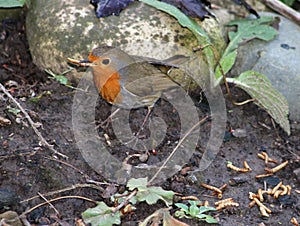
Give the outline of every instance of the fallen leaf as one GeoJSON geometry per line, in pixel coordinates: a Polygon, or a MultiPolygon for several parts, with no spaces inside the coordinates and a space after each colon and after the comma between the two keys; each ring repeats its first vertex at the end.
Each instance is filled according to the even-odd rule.
{"type": "Polygon", "coordinates": [[[162,0],[162,1],[172,5],[176,7],[182,11],[184,13],[189,16],[196,18],[204,19],[210,17],[214,17],[214,15],[208,11],[207,7],[210,7],[210,2],[205,0],[162,0]]]}
{"type": "Polygon", "coordinates": [[[95,7],[95,11],[96,15],[98,18],[114,15],[118,16],[120,13],[122,9],[126,8],[129,4],[133,2],[135,0],[90,0],[90,4],[91,4],[95,7]]]}

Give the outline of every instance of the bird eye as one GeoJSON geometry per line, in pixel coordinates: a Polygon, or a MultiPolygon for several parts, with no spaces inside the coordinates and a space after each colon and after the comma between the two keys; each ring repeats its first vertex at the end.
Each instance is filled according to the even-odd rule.
{"type": "Polygon", "coordinates": [[[102,64],[107,65],[111,62],[110,61],[109,59],[104,59],[103,61],[102,59],[102,64]]]}

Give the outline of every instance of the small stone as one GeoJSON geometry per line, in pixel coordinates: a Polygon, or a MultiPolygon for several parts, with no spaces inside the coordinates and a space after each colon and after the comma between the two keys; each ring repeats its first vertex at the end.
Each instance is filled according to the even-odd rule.
{"type": "Polygon", "coordinates": [[[0,189],[0,209],[4,209],[2,208],[11,206],[17,202],[17,197],[16,193],[7,189],[0,189]]]}
{"type": "Polygon", "coordinates": [[[1,225],[20,226],[24,226],[23,225],[18,217],[18,214],[16,212],[12,211],[7,211],[1,214],[0,215],[0,219],[1,225]]]}
{"type": "Polygon", "coordinates": [[[296,177],[298,182],[300,182],[300,168],[296,169],[292,172],[296,175],[296,177]]]}

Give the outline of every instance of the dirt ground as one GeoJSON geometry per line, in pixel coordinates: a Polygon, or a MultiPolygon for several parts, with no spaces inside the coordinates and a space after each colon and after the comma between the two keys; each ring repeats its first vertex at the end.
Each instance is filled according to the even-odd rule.
{"type": "MultiPolygon", "coordinates": [[[[75,225],[75,222],[87,208],[95,206],[93,203],[79,198],[69,198],[56,201],[52,203],[57,212],[49,205],[44,205],[31,211],[28,210],[45,201],[38,194],[54,193],[46,197],[48,200],[65,196],[85,197],[97,201],[105,201],[109,206],[114,204],[104,195],[109,183],[103,177],[95,172],[84,160],[75,142],[72,127],[72,103],[75,91],[48,78],[48,74],[36,68],[31,59],[25,33],[24,19],[18,21],[12,20],[4,21],[1,26],[0,43],[0,81],[17,101],[21,104],[35,122],[41,123],[40,130],[44,138],[60,152],[69,157],[67,160],[55,155],[48,149],[40,146],[38,138],[22,113],[14,112],[7,109],[17,107],[0,91],[0,116],[10,120],[10,125],[0,125],[0,214],[10,209],[20,214],[27,210],[26,218],[33,225],[75,225]],[[69,188],[62,192],[63,188],[69,188]]],[[[219,187],[225,184],[230,184],[223,193],[223,198],[232,198],[239,203],[239,207],[229,207],[211,214],[219,220],[219,225],[264,225],[292,225],[289,220],[295,216],[300,222],[300,177],[299,172],[300,138],[299,122],[291,122],[292,132],[288,137],[279,127],[274,125],[267,113],[253,104],[234,106],[227,98],[227,123],[226,136],[217,157],[206,171],[196,174],[197,180],[191,178],[191,173],[179,172],[160,185],[165,189],[180,193],[185,196],[197,196],[201,201],[208,200],[211,205],[218,200],[210,191],[200,186],[202,182],[219,187]],[[262,218],[257,206],[250,208],[249,192],[256,193],[259,188],[272,188],[280,182],[291,187],[291,194],[276,199],[266,194],[264,204],[272,210],[269,218],[262,218]],[[267,165],[256,155],[263,151],[267,152],[271,158],[276,160],[280,163],[289,160],[288,165],[270,178],[263,180],[254,179],[256,175],[265,173],[264,169],[267,165]],[[227,169],[226,165],[229,160],[235,165],[241,167],[246,159],[253,171],[243,174],[227,169]],[[246,134],[242,137],[234,137],[228,132],[231,128],[245,130],[246,134]],[[235,179],[238,183],[232,183],[235,179]]],[[[173,113],[173,108],[163,101],[159,101],[156,106],[152,115],[158,115],[165,119],[168,125],[168,134],[165,140],[156,150],[157,154],[150,153],[148,163],[159,161],[165,158],[173,147],[166,144],[178,140],[178,116],[173,113]]],[[[150,206],[144,203],[137,204],[136,210],[122,217],[122,225],[135,225],[158,209],[164,207],[162,202],[150,206]]],[[[133,152],[118,144],[111,127],[99,128],[99,136],[103,137],[105,132],[109,135],[112,143],[111,152],[114,156],[122,159],[133,152]]],[[[148,109],[131,110],[131,125],[133,130],[137,130],[140,126],[148,109]]],[[[110,105],[100,99],[97,108],[97,124],[106,119],[110,111],[110,105]]],[[[203,145],[201,141],[194,156],[185,166],[195,170],[203,152],[203,145]]],[[[242,91],[232,87],[234,98],[239,101],[246,99],[247,95],[242,91]]],[[[208,120],[202,127],[200,136],[205,140],[209,136],[210,124],[208,120]]],[[[203,117],[209,113],[209,107],[204,101],[198,105],[203,117]]],[[[203,225],[202,221],[182,219],[190,225],[203,225]]],[[[199,100],[199,95],[194,92],[193,97],[195,101],[199,100]]],[[[124,191],[124,186],[118,186],[116,190],[120,192],[124,191]]],[[[279,164],[269,163],[267,167],[271,168],[279,164]]],[[[177,209],[175,205],[171,213],[177,209]]]]}

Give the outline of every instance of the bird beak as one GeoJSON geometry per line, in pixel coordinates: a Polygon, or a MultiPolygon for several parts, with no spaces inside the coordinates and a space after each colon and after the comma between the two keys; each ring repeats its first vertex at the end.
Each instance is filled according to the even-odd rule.
{"type": "Polygon", "coordinates": [[[82,67],[88,67],[96,65],[88,60],[76,60],[71,58],[67,58],[68,63],[70,63],[70,64],[82,67]]]}

